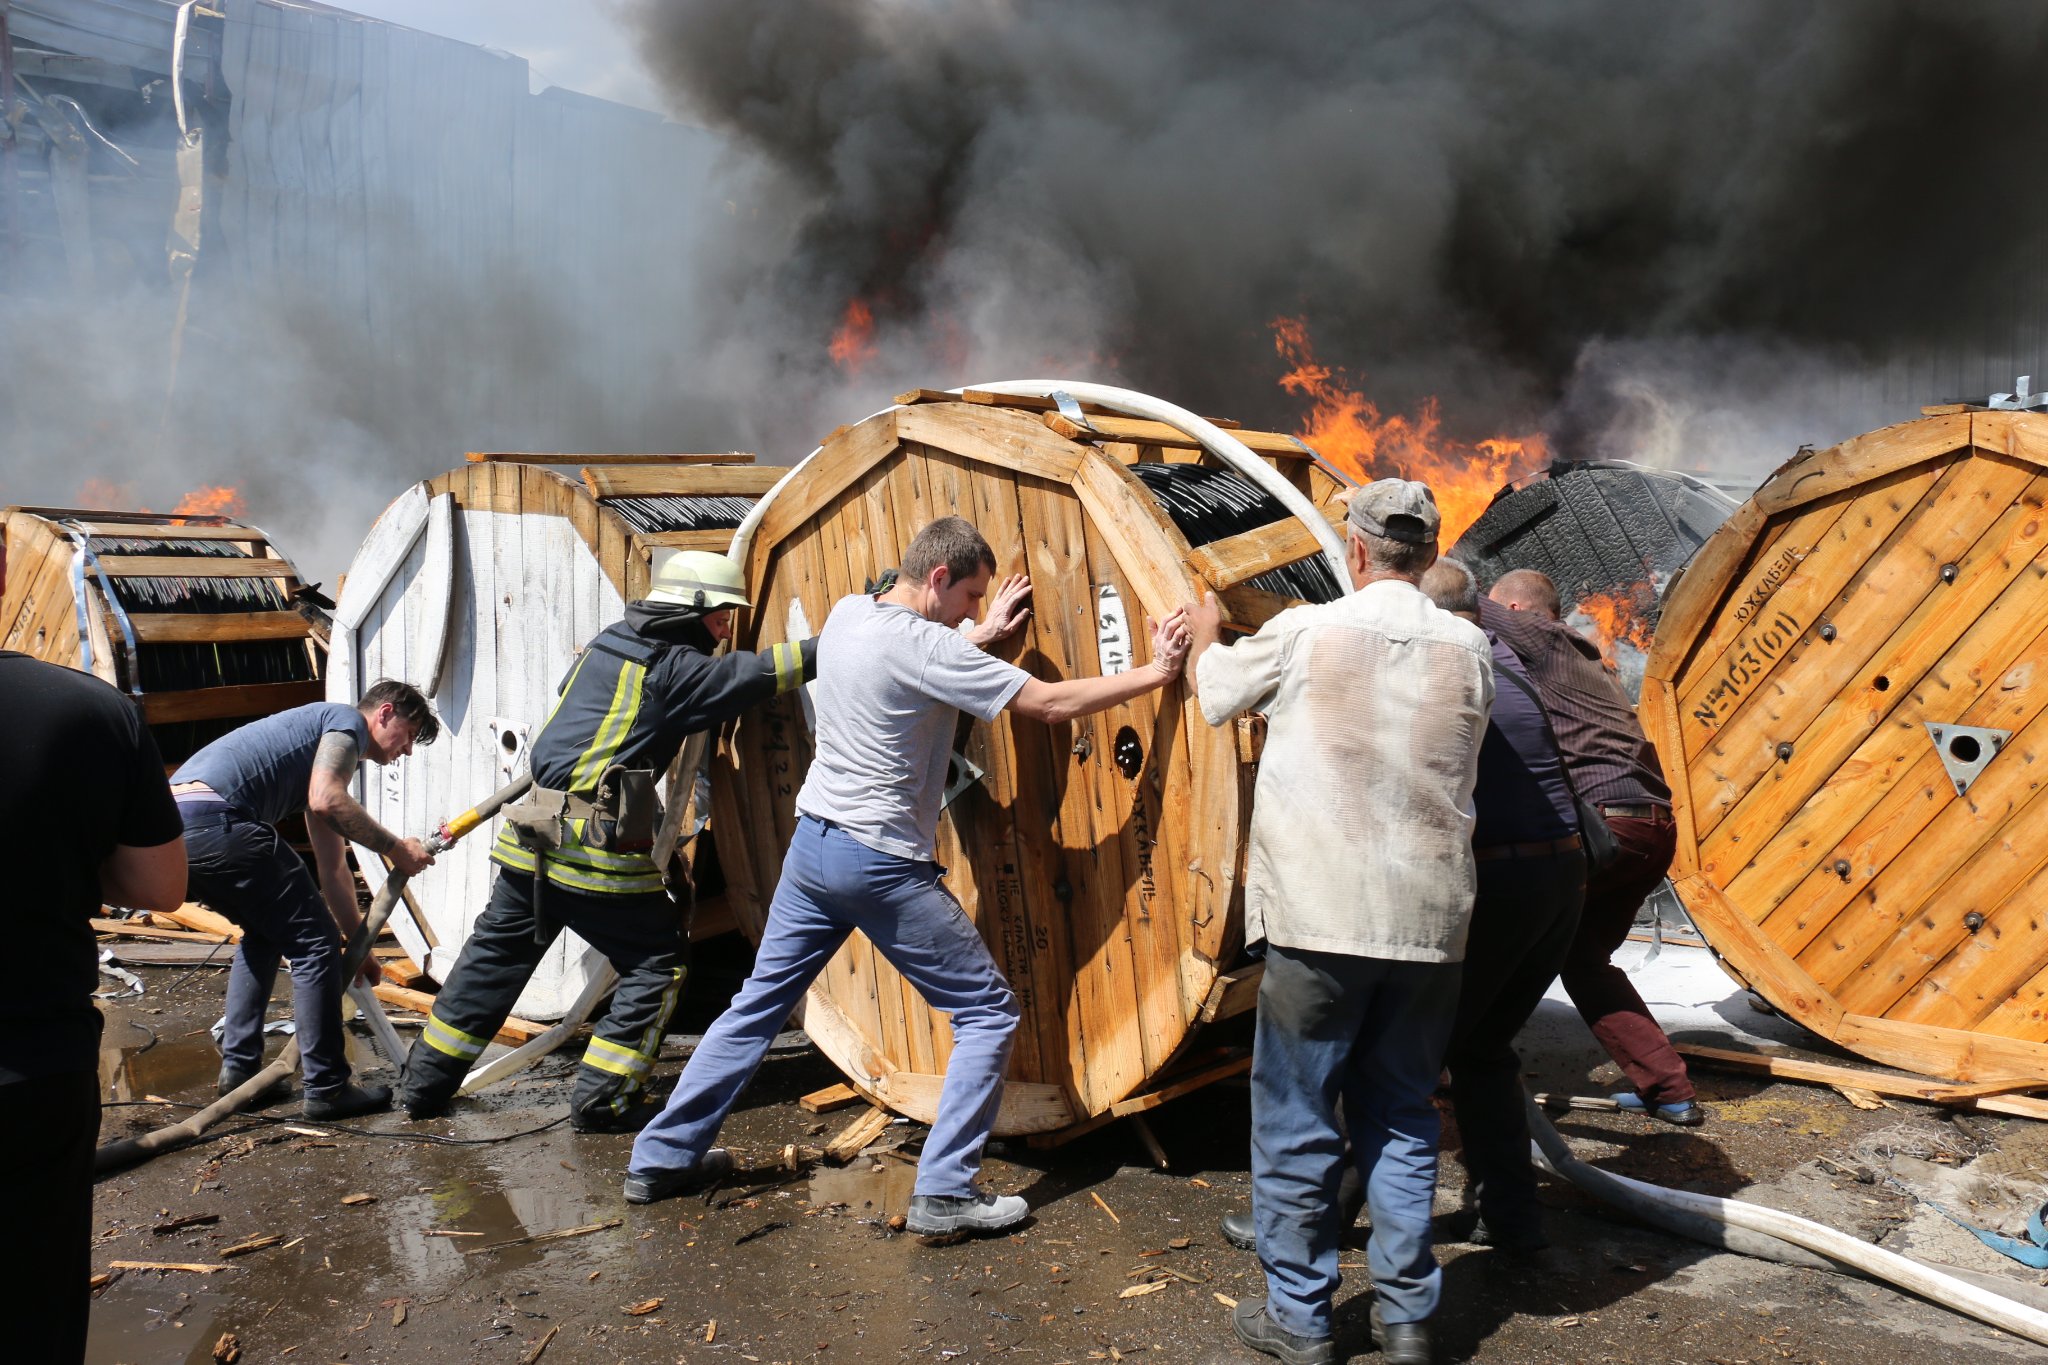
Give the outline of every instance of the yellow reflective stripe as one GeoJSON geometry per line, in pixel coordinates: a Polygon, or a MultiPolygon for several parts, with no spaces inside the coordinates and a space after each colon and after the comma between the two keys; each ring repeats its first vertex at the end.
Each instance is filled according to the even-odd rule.
{"type": "Polygon", "coordinates": [[[422,1032],[422,1039],[436,1050],[458,1060],[473,1060],[485,1050],[488,1040],[475,1037],[448,1024],[437,1015],[430,1013],[422,1032]]]}
{"type": "MultiPolygon", "coordinates": [[[[547,873],[549,882],[567,889],[602,894],[629,894],[663,891],[664,884],[658,872],[628,875],[584,868],[549,855],[547,873]]],[[[494,847],[490,859],[502,867],[530,874],[537,868],[533,855],[515,846],[509,849],[494,847]]]]}
{"type": "Polygon", "coordinates": [[[584,1064],[609,1073],[635,1079],[643,1076],[651,1069],[654,1059],[647,1055],[601,1037],[593,1036],[582,1060],[584,1064]]]}
{"type": "Polygon", "coordinates": [[[772,646],[771,653],[776,675],[776,691],[778,695],[799,685],[802,675],[800,648],[793,644],[783,643],[772,646]]]}
{"type": "Polygon", "coordinates": [[[640,663],[628,662],[621,667],[611,704],[598,729],[591,745],[579,759],[570,777],[567,789],[573,792],[586,792],[594,789],[604,769],[613,762],[638,712],[646,669],[640,663]]]}
{"type": "Polygon", "coordinates": [[[640,1044],[640,1051],[651,1058],[657,1055],[660,1042],[666,1030],[666,1024],[677,1002],[684,977],[683,968],[671,969],[670,981],[664,990],[660,1006],[648,1029],[643,1033],[640,1044]]]}

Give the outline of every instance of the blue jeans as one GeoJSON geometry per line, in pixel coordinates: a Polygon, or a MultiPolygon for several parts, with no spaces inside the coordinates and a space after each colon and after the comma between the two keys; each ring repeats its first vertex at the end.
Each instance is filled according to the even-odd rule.
{"type": "Polygon", "coordinates": [[[832,823],[802,815],[787,853],[752,972],[736,998],[699,1043],[662,1113],[642,1130],[634,1144],[628,1170],[643,1177],[691,1167],[710,1149],[724,1119],[803,994],[852,931],[859,929],[932,1007],[949,1016],[955,1039],[935,1119],[924,1146],[914,1190],[917,1195],[970,1195],[1001,1099],[1002,1083],[1019,1014],[1013,994],[972,922],[940,881],[943,870],[930,861],[911,861],[871,850],[832,823]]]}
{"type": "Polygon", "coordinates": [[[265,1017],[281,958],[290,959],[295,1017],[306,1093],[321,1096],[350,1081],[340,1009],[342,990],[339,928],[304,862],[268,823],[249,820],[221,805],[182,809],[189,866],[188,894],[242,927],[243,937],[232,963],[226,997],[223,1061],[238,1074],[252,1074],[263,1066],[265,1017]]]}
{"type": "Polygon", "coordinates": [[[1367,1259],[1383,1319],[1394,1323],[1426,1320],[1436,1311],[1442,1277],[1430,1247],[1430,1225],[1440,1125],[1431,1101],[1456,1014],[1461,964],[1392,961],[1275,946],[1269,946],[1260,994],[1251,1082],[1253,1206],[1258,1252],[1268,1280],[1268,1315],[1290,1333],[1329,1337],[1342,1229],[1337,1197],[1346,1141],[1335,1114],[1341,1100],[1373,1224],[1367,1259]]]}

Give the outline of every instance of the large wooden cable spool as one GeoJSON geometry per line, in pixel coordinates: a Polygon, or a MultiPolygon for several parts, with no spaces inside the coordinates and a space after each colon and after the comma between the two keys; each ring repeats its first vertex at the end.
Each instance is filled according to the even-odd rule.
{"type": "MultiPolygon", "coordinates": [[[[409,681],[427,693],[445,729],[437,742],[388,767],[367,766],[358,785],[369,812],[389,828],[424,834],[526,771],[528,742],[554,707],[559,686],[583,646],[646,592],[654,555],[673,549],[723,550],[757,498],[787,471],[754,465],[748,455],[644,456],[477,454],[463,466],[409,488],[382,513],[355,557],[336,608],[329,697],[353,703],[367,684],[382,675],[409,681]]],[[[482,834],[459,843],[406,887],[407,909],[391,921],[401,944],[432,978],[444,979],[491,894],[490,839],[482,834]]],[[[604,966],[601,956],[573,935],[564,933],[542,962],[514,1010],[524,1019],[558,1019],[604,966]]],[[[715,901],[698,907],[698,935],[729,925],[715,901]]],[[[357,850],[373,890],[385,880],[380,860],[357,850]]]]}
{"type": "Polygon", "coordinates": [[[260,529],[225,517],[12,506],[4,512],[8,574],[0,615],[7,625],[0,646],[92,673],[137,698],[166,764],[174,766],[213,739],[252,720],[321,698],[325,654],[324,613],[305,596],[296,570],[260,529]]]}
{"type": "Polygon", "coordinates": [[[1879,1062],[1962,1082],[2048,1081],[2048,807],[2041,778],[2048,728],[2048,415],[1980,410],[1951,412],[1886,428],[1787,463],[1709,540],[1669,593],[1648,666],[1640,711],[1673,787],[1680,842],[1672,876],[1689,913],[1728,967],[1779,1009],[1823,1036],[1879,1062]]]}
{"type": "MultiPolygon", "coordinates": [[[[1052,728],[1008,712],[991,723],[963,720],[936,850],[949,884],[1009,978],[1023,1011],[996,1132],[1051,1133],[1119,1112],[1186,1059],[1203,1023],[1251,1005],[1251,990],[1233,990],[1242,940],[1242,862],[1256,743],[1250,727],[1208,727],[1182,683],[1095,716],[1052,728]]],[[[1145,618],[1162,616],[1214,587],[1237,625],[1251,629],[1303,594],[1327,601],[1338,589],[1317,532],[1174,426],[1029,397],[915,391],[897,407],[838,431],[772,495],[745,545],[754,609],[742,615],[740,644],[753,649],[814,633],[835,603],[898,564],[909,539],[938,516],[964,515],[988,537],[1002,573],[1029,573],[1035,609],[1027,628],[995,651],[1044,679],[1078,678],[1148,662],[1145,618]]],[[[858,934],[821,973],[806,1002],[805,1029],[862,1094],[916,1120],[933,1119],[951,1043],[949,1026],[858,934]]],[[[758,938],[792,830],[812,743],[803,693],[749,711],[721,749],[713,787],[716,828],[746,830],[745,847],[723,846],[728,888],[743,929],[758,938]]],[[[1232,432],[1326,515],[1345,482],[1284,434],[1232,432]]]]}

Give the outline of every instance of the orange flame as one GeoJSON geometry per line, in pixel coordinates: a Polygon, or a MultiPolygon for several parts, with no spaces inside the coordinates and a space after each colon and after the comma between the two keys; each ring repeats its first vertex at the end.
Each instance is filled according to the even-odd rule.
{"type": "Polygon", "coordinates": [[[875,324],[872,309],[866,301],[856,297],[848,302],[839,327],[831,339],[828,349],[833,365],[850,375],[857,375],[879,354],[874,339],[875,324]]]}
{"type": "Polygon", "coordinates": [[[1599,646],[1603,662],[1611,669],[1617,666],[1617,645],[1626,643],[1645,655],[1651,647],[1653,633],[1649,625],[1649,614],[1655,604],[1655,593],[1648,582],[1610,592],[1591,594],[1580,599],[1573,610],[1574,615],[1583,616],[1590,624],[1589,637],[1599,646]]]}
{"type": "Polygon", "coordinates": [[[1280,317],[1271,322],[1276,352],[1290,368],[1279,382],[1288,393],[1308,398],[1311,407],[1295,435],[1339,468],[1361,480],[1399,476],[1429,483],[1442,516],[1439,544],[1447,548],[1480,516],[1501,485],[1548,462],[1547,446],[1542,436],[1496,437],[1468,444],[1450,439],[1441,432],[1441,407],[1434,398],[1425,400],[1414,416],[1386,415],[1341,371],[1315,359],[1304,318],[1280,317]]]}
{"type": "Polygon", "coordinates": [[[247,511],[244,499],[237,489],[231,486],[204,486],[183,496],[173,510],[173,515],[186,516],[194,515],[240,517],[247,511]]]}

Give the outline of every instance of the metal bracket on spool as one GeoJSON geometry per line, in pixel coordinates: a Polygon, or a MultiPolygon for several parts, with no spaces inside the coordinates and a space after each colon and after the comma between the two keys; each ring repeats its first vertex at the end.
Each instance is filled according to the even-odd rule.
{"type": "Polygon", "coordinates": [[[1055,389],[1049,395],[1061,415],[1085,430],[1091,431],[1095,429],[1084,413],[1079,403],[1065,390],[1055,389]]]}
{"type": "Polygon", "coordinates": [[[949,772],[949,782],[941,800],[941,810],[945,809],[957,798],[982,779],[985,774],[983,770],[964,754],[956,751],[950,755],[949,772]]]}
{"type": "Polygon", "coordinates": [[[1944,725],[1928,722],[1926,727],[1940,759],[1959,795],[1966,794],[1972,784],[2012,737],[2011,730],[1959,725],[1944,725]]]}
{"type": "Polygon", "coordinates": [[[2018,376],[2013,393],[1998,393],[1990,395],[1986,406],[1994,410],[2024,410],[2048,407],[2048,393],[2029,393],[2031,376],[2018,376]]]}

